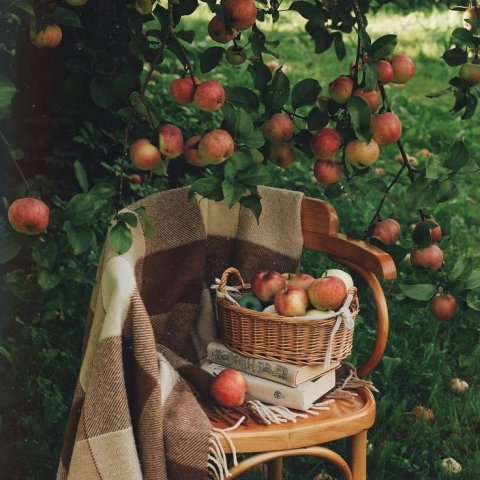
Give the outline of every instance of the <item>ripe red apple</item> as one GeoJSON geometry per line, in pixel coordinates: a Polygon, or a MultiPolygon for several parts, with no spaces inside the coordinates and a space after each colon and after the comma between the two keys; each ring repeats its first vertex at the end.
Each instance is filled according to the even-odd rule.
{"type": "Polygon", "coordinates": [[[237,45],[234,45],[227,48],[225,52],[226,59],[230,64],[234,65],[238,65],[242,64],[246,61],[247,57],[247,52],[245,48],[237,45]]]}
{"type": "Polygon", "coordinates": [[[456,298],[450,294],[440,294],[435,296],[431,302],[431,310],[436,319],[443,321],[448,321],[455,315],[457,304],[456,298]]]}
{"type": "Polygon", "coordinates": [[[176,158],[183,152],[184,144],[183,136],[181,130],[176,126],[172,124],[166,124],[160,127],[158,134],[159,138],[159,148],[161,153],[166,157],[170,159],[176,158]]]}
{"type": "Polygon", "coordinates": [[[402,131],[402,125],[398,116],[391,112],[387,112],[385,113],[379,114],[372,117],[370,127],[374,139],[380,146],[388,145],[396,142],[400,139],[402,131]]]}
{"type": "Polygon", "coordinates": [[[352,96],[353,92],[354,84],[353,80],[349,77],[345,76],[340,76],[329,84],[329,94],[332,99],[336,102],[342,104],[346,103],[348,99],[352,96]]]}
{"type": "Polygon", "coordinates": [[[480,65],[470,63],[466,63],[461,66],[459,72],[459,76],[466,84],[470,86],[474,86],[480,83],[480,65]]]}
{"type": "Polygon", "coordinates": [[[392,81],[394,77],[394,70],[392,64],[386,60],[381,59],[375,62],[378,69],[378,82],[384,85],[392,81]]]}
{"type": "Polygon", "coordinates": [[[324,159],[330,158],[332,154],[337,151],[341,144],[341,140],[339,135],[333,128],[326,127],[316,132],[311,142],[311,149],[313,153],[317,158],[324,159]]]}
{"type": "Polygon", "coordinates": [[[30,37],[32,44],[38,48],[54,48],[58,46],[62,38],[62,31],[60,27],[56,24],[52,24],[47,26],[44,30],[38,31],[38,32],[32,29],[30,31],[30,37]]]}
{"type": "Polygon", "coordinates": [[[140,138],[133,142],[130,147],[130,158],[135,167],[141,170],[151,170],[156,168],[160,165],[161,159],[161,153],[159,149],[146,139],[140,138]]]}
{"type": "Polygon", "coordinates": [[[419,154],[425,158],[426,159],[428,159],[431,153],[428,149],[424,148],[419,150],[419,154]]]}
{"type": "Polygon", "coordinates": [[[143,181],[142,177],[138,174],[134,174],[130,175],[129,179],[132,184],[137,184],[139,185],[143,183],[143,181]]]}
{"type": "Polygon", "coordinates": [[[477,34],[477,25],[472,25],[465,20],[469,20],[473,23],[480,23],[480,6],[476,6],[472,6],[465,10],[463,14],[463,25],[465,29],[470,30],[473,34],[477,34]]]}
{"type": "Polygon", "coordinates": [[[399,238],[401,233],[401,229],[400,225],[397,221],[392,218],[387,219],[377,223],[374,228],[373,236],[377,237],[386,245],[391,245],[395,243],[399,238]]]}
{"type": "Polygon", "coordinates": [[[350,164],[358,168],[365,168],[371,165],[378,159],[379,153],[379,147],[376,141],[372,138],[369,144],[366,143],[358,139],[351,140],[345,147],[345,158],[350,164]]]}
{"type": "Polygon", "coordinates": [[[216,403],[224,407],[239,407],[243,405],[245,401],[245,396],[247,389],[247,383],[244,376],[238,371],[232,368],[228,368],[221,371],[212,381],[210,385],[210,395],[216,403]]]}
{"type": "Polygon", "coordinates": [[[400,84],[404,84],[414,76],[416,69],[415,65],[412,59],[405,55],[401,54],[393,55],[390,61],[394,71],[394,76],[391,83],[400,84]]]}
{"type": "Polygon", "coordinates": [[[435,417],[434,412],[430,409],[426,407],[419,405],[417,405],[413,410],[413,414],[416,418],[417,419],[422,419],[428,422],[429,422],[433,421],[435,417]]]}
{"type": "Polygon", "coordinates": [[[194,98],[194,93],[195,89],[194,84],[199,86],[200,80],[195,76],[193,81],[191,75],[187,75],[182,78],[173,80],[170,86],[170,92],[174,100],[178,103],[182,105],[188,104],[192,102],[194,98]]]}
{"type": "Polygon", "coordinates": [[[238,30],[244,30],[249,28],[256,22],[257,9],[254,0],[222,0],[223,12],[227,24],[238,30]]]}
{"type": "Polygon", "coordinates": [[[202,137],[201,135],[197,135],[190,138],[186,143],[185,141],[184,150],[184,156],[186,161],[190,164],[194,166],[203,167],[209,163],[201,159],[199,154],[198,149],[199,144],[202,137]]]}
{"type": "Polygon", "coordinates": [[[296,156],[296,151],[292,144],[286,143],[278,143],[272,145],[270,149],[269,158],[271,162],[280,167],[286,169],[290,167],[294,163],[296,156]]]}
{"type": "Polygon", "coordinates": [[[264,124],[262,128],[263,133],[265,138],[271,142],[287,142],[292,138],[294,130],[294,125],[292,121],[288,115],[280,113],[276,113],[268,120],[264,124]]]}
{"type": "Polygon", "coordinates": [[[226,94],[224,89],[221,84],[214,80],[207,80],[199,85],[195,90],[194,101],[198,108],[204,111],[211,112],[216,111],[222,108],[226,99],[226,94]]]}
{"type": "Polygon", "coordinates": [[[366,91],[362,88],[355,91],[354,95],[361,97],[367,104],[369,108],[372,112],[376,111],[380,105],[380,99],[379,94],[377,90],[366,91]]]}
{"type": "Polygon", "coordinates": [[[232,136],[226,131],[222,129],[217,129],[206,134],[200,141],[198,147],[198,153],[200,160],[204,164],[212,164],[216,165],[222,163],[233,155],[234,151],[234,142],[232,136]]]}
{"type": "Polygon", "coordinates": [[[237,34],[236,30],[226,26],[216,14],[210,21],[208,25],[208,33],[212,40],[216,41],[218,43],[225,44],[233,40],[237,34]]]}
{"type": "Polygon", "coordinates": [[[269,302],[279,290],[285,287],[286,281],[284,277],[278,272],[269,270],[262,270],[255,274],[251,282],[251,287],[253,295],[255,296],[263,302],[269,302]]]}
{"type": "Polygon", "coordinates": [[[437,245],[433,244],[423,249],[415,249],[411,252],[410,256],[410,260],[413,266],[421,267],[426,268],[433,270],[437,270],[442,266],[443,260],[444,255],[442,251],[437,245]]]}
{"type": "Polygon", "coordinates": [[[324,160],[320,159],[315,162],[314,168],[314,175],[317,180],[321,183],[327,185],[339,182],[341,177],[342,169],[341,165],[337,163],[332,159],[324,160]]]}
{"type": "Polygon", "coordinates": [[[322,310],[332,310],[337,311],[343,304],[347,295],[347,289],[343,280],[337,277],[321,277],[323,278],[316,279],[311,283],[307,290],[308,297],[313,306],[317,309],[322,310]]]}
{"type": "Polygon", "coordinates": [[[309,300],[306,292],[303,288],[290,284],[277,292],[274,297],[274,303],[276,311],[281,315],[289,317],[302,316],[306,314],[306,311],[309,304],[309,300]]]}
{"type": "Polygon", "coordinates": [[[29,235],[36,235],[41,233],[48,227],[49,221],[49,208],[43,201],[30,197],[26,197],[15,200],[8,209],[8,219],[11,226],[15,231],[29,235]]]}
{"type": "MultiPolygon", "coordinates": [[[[418,166],[418,161],[416,157],[412,156],[407,154],[407,160],[410,165],[414,167],[418,166]]],[[[395,161],[400,164],[403,164],[404,162],[403,156],[401,154],[397,154],[395,157],[395,161]]]]}
{"type": "Polygon", "coordinates": [[[286,280],[287,286],[292,285],[306,290],[309,286],[315,279],[313,276],[305,273],[301,273],[293,274],[287,273],[289,274],[283,274],[286,280]]]}

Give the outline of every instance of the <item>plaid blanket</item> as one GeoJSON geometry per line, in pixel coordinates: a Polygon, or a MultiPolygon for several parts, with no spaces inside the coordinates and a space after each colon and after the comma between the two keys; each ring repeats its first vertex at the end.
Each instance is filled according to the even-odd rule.
{"type": "Polygon", "coordinates": [[[93,292],[86,325],[83,360],[71,408],[56,480],[123,480],[145,479],[200,480],[208,478],[208,458],[211,446],[212,427],[187,383],[176,371],[187,359],[193,363],[205,357],[207,344],[217,336],[212,299],[209,287],[229,265],[238,268],[248,282],[258,269],[274,269],[283,271],[296,271],[302,248],[300,216],[301,193],[263,187],[258,190],[262,198],[263,210],[259,226],[250,211],[238,206],[228,209],[225,203],[206,200],[188,201],[188,187],[154,194],[129,208],[144,206],[155,227],[154,238],[145,239],[140,225],[132,231],[134,240],[131,250],[118,256],[107,238],[97,274],[97,284],[93,292]]]}

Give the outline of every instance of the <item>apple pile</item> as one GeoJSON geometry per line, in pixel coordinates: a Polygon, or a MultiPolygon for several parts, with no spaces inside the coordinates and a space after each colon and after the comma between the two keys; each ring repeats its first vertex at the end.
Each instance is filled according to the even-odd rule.
{"type": "MultiPolygon", "coordinates": [[[[317,159],[313,172],[315,177],[320,183],[327,185],[338,182],[341,177],[341,163],[334,157],[339,150],[344,147],[345,160],[355,167],[361,169],[370,166],[378,159],[380,152],[380,147],[389,145],[399,141],[402,133],[402,123],[394,112],[380,110],[381,102],[379,87],[391,83],[399,85],[403,85],[415,75],[415,65],[411,58],[402,54],[396,54],[388,59],[381,59],[371,62],[378,69],[378,80],[376,88],[369,91],[355,83],[355,67],[351,65],[349,75],[341,75],[329,84],[329,98],[338,104],[345,106],[352,97],[357,96],[363,99],[373,115],[370,124],[370,130],[372,137],[369,143],[357,138],[342,139],[336,129],[326,126],[316,132],[310,144],[311,151],[317,159]]],[[[363,61],[370,64],[370,61],[365,57],[363,61]]]]}
{"type": "Polygon", "coordinates": [[[262,270],[256,273],[251,282],[252,293],[242,296],[239,300],[240,306],[257,311],[263,311],[273,304],[277,313],[282,316],[293,317],[329,312],[334,313],[343,305],[349,289],[353,287],[353,281],[349,274],[341,270],[331,270],[324,273],[321,278],[316,278],[311,275],[304,273],[293,274],[289,273],[281,273],[271,270],[262,270]]]}

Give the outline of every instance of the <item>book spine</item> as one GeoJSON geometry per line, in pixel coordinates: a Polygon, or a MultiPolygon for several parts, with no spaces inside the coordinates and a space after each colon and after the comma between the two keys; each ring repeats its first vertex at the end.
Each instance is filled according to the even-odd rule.
{"type": "MultiPolygon", "coordinates": [[[[333,370],[330,375],[329,383],[325,384],[322,391],[317,390],[317,395],[311,393],[308,395],[303,388],[293,388],[287,386],[245,373],[245,378],[248,386],[247,391],[247,396],[266,403],[304,411],[311,407],[315,400],[333,388],[335,384],[335,374],[333,370]]],[[[202,364],[202,368],[215,375],[219,373],[227,367],[213,363],[202,364]]]]}
{"type": "Polygon", "coordinates": [[[245,373],[249,373],[259,377],[293,387],[297,385],[296,380],[298,367],[291,365],[278,363],[273,361],[246,357],[231,351],[225,346],[219,343],[209,344],[207,351],[207,359],[214,363],[239,370],[245,373]]]}

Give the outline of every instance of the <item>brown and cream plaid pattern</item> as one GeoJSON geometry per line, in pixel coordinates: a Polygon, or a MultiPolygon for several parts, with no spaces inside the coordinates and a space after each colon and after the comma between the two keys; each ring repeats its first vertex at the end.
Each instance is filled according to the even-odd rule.
{"type": "Polygon", "coordinates": [[[123,255],[117,255],[107,238],[100,264],[87,320],[83,360],[72,404],[56,480],[128,480],[143,479],[200,480],[209,478],[207,465],[212,431],[210,423],[187,384],[175,370],[183,361],[179,357],[195,362],[205,357],[207,344],[217,337],[214,310],[209,286],[229,265],[238,268],[248,282],[257,270],[265,268],[283,271],[296,271],[302,248],[302,239],[300,219],[301,193],[260,187],[263,210],[259,226],[250,211],[236,206],[229,210],[225,203],[199,199],[188,202],[188,188],[171,190],[151,196],[130,207],[144,206],[155,227],[155,237],[145,240],[140,226],[132,230],[134,241],[131,249],[123,255]]]}

